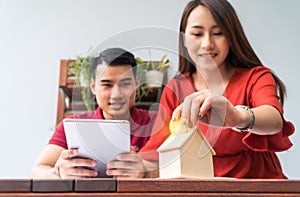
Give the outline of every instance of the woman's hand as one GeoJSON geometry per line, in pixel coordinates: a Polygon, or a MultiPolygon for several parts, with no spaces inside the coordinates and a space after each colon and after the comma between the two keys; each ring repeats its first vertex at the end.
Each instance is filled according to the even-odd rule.
{"type": "Polygon", "coordinates": [[[228,99],[223,96],[219,95],[215,95],[208,90],[203,90],[191,94],[185,98],[184,102],[175,109],[172,115],[172,119],[177,120],[180,116],[182,119],[182,123],[187,126],[191,127],[195,126],[198,122],[209,125],[219,127],[233,127],[240,123],[239,111],[228,101],[228,99]]]}
{"type": "Polygon", "coordinates": [[[107,163],[107,169],[106,174],[109,176],[113,176],[118,179],[139,178],[143,178],[145,175],[145,169],[143,163],[142,157],[137,153],[135,152],[132,152],[128,153],[123,153],[116,156],[116,160],[107,163]]]}
{"type": "Polygon", "coordinates": [[[78,150],[76,149],[68,149],[70,150],[66,150],[62,151],[60,156],[55,165],[54,169],[56,174],[61,178],[66,179],[70,179],[87,178],[97,176],[97,171],[83,168],[84,167],[92,167],[96,166],[96,161],[90,159],[82,158],[76,158],[77,153],[78,155],[78,150]]]}

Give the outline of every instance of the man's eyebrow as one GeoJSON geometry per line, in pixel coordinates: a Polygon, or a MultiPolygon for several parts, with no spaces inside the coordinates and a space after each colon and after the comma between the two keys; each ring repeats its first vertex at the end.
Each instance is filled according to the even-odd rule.
{"type": "Polygon", "coordinates": [[[109,83],[113,81],[111,80],[103,79],[98,82],[105,83],[109,83]]]}
{"type": "MultiPolygon", "coordinates": [[[[98,82],[105,83],[111,83],[114,81],[112,80],[107,79],[103,79],[98,82]]],[[[133,79],[130,77],[126,77],[128,78],[119,79],[121,80],[118,80],[123,82],[124,81],[129,81],[133,79]]]]}
{"type": "Polygon", "coordinates": [[[133,79],[131,77],[127,77],[127,78],[120,79],[120,81],[128,81],[133,79]]]}

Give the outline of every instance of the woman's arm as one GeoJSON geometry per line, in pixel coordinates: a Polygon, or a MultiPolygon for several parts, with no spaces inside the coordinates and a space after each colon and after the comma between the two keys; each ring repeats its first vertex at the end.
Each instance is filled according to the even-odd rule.
{"type": "MultiPolygon", "coordinates": [[[[275,134],[281,131],[283,126],[283,120],[280,113],[275,107],[268,105],[263,105],[258,107],[250,109],[254,112],[253,113],[255,118],[253,128],[249,131],[251,132],[260,135],[270,135],[275,134]]],[[[239,107],[235,107],[238,111],[240,119],[240,122],[234,127],[243,128],[247,128],[250,124],[253,118],[250,112],[244,108],[239,107]]]]}
{"type": "Polygon", "coordinates": [[[247,128],[253,120],[253,126],[250,132],[260,135],[271,135],[280,132],[283,126],[283,121],[280,112],[274,107],[270,105],[264,105],[256,107],[251,109],[253,112],[254,118],[250,111],[246,109],[239,106],[235,106],[225,97],[211,94],[209,90],[203,90],[191,94],[187,96],[183,103],[177,107],[174,111],[172,116],[173,120],[175,120],[182,116],[183,124],[192,127],[200,121],[201,123],[209,125],[219,127],[236,128],[247,128]]]}

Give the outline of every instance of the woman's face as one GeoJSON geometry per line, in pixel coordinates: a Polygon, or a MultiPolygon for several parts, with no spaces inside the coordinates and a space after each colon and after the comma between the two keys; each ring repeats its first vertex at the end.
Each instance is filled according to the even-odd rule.
{"type": "Polygon", "coordinates": [[[205,7],[200,5],[193,10],[190,14],[188,18],[187,25],[185,31],[184,44],[187,49],[190,56],[198,68],[206,70],[212,70],[216,69],[216,65],[219,68],[226,65],[225,60],[228,54],[230,46],[228,41],[221,30],[217,25],[209,10],[205,7]]]}

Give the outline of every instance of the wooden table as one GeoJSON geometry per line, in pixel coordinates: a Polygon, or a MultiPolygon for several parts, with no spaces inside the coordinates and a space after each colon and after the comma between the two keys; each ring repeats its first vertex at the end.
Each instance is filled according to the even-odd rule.
{"type": "Polygon", "coordinates": [[[79,197],[98,196],[300,196],[300,180],[272,180],[250,179],[142,179],[126,180],[104,179],[63,180],[41,180],[19,179],[0,179],[0,196],[41,196],[48,197],[75,196],[79,197]]]}

